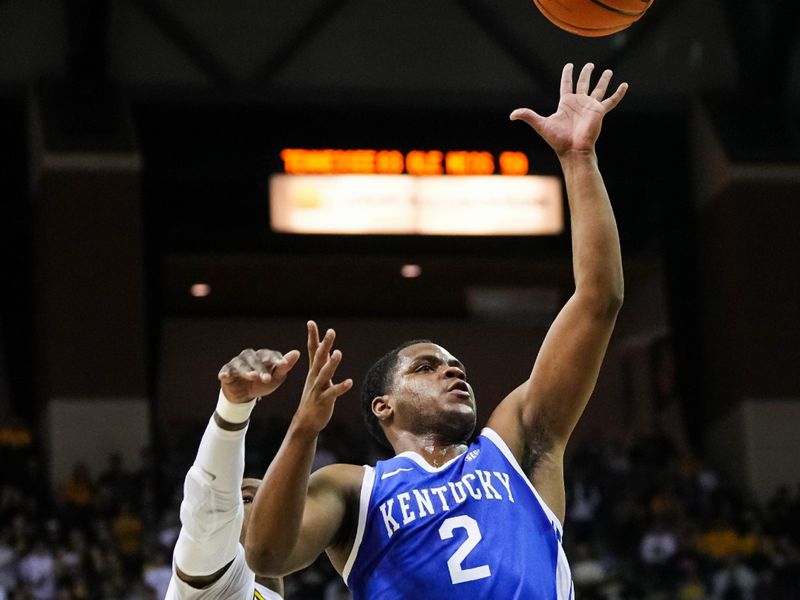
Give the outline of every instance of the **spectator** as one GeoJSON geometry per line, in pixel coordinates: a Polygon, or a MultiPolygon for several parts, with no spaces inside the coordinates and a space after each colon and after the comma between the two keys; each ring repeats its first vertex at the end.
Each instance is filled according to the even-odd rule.
{"type": "Polygon", "coordinates": [[[708,528],[699,535],[696,544],[697,549],[702,553],[714,559],[721,560],[727,559],[737,554],[739,550],[740,542],[739,537],[732,524],[725,517],[717,516],[712,526],[708,528]]]}
{"type": "Polygon", "coordinates": [[[143,525],[140,517],[134,513],[128,503],[122,503],[119,512],[112,522],[112,532],[114,543],[128,573],[137,573],[141,566],[141,541],[143,525]]]}
{"type": "Polygon", "coordinates": [[[755,600],[755,592],[758,582],[755,572],[751,569],[736,556],[732,555],[727,562],[714,574],[711,600],[755,600]]]}
{"type": "Polygon", "coordinates": [[[62,497],[65,508],[66,516],[72,520],[79,523],[85,523],[90,518],[95,498],[95,488],[90,475],[87,465],[82,462],[78,462],[74,467],[70,477],[63,483],[62,497]]]}
{"type": "Polygon", "coordinates": [[[158,599],[163,599],[166,595],[172,573],[172,569],[168,554],[161,547],[157,547],[149,554],[149,559],[146,563],[143,569],[143,580],[152,590],[158,599]]]}
{"type": "Polygon", "coordinates": [[[600,588],[606,581],[609,575],[605,566],[601,560],[596,556],[588,544],[579,544],[575,549],[573,554],[574,558],[572,562],[571,569],[576,592],[582,596],[600,588]]]}
{"type": "Polygon", "coordinates": [[[646,532],[642,538],[640,546],[640,558],[643,563],[648,566],[664,566],[670,563],[675,556],[678,550],[678,542],[674,533],[666,528],[662,522],[657,521],[655,526],[650,530],[646,532]]]}
{"type": "Polygon", "coordinates": [[[7,529],[0,532],[0,589],[3,593],[7,592],[15,587],[17,578],[16,572],[17,553],[9,542],[9,534],[7,529]]]}
{"type": "Polygon", "coordinates": [[[707,589],[705,584],[699,574],[697,563],[692,560],[686,560],[681,565],[681,574],[677,592],[677,600],[707,600],[707,589]]]}
{"type": "Polygon", "coordinates": [[[26,590],[38,600],[54,600],[56,595],[56,564],[53,556],[42,539],[38,537],[31,550],[19,563],[19,577],[26,590]]]}
{"type": "Polygon", "coordinates": [[[601,502],[601,497],[598,487],[586,480],[576,478],[571,490],[570,501],[568,512],[568,522],[576,542],[584,542],[591,538],[596,519],[597,512],[601,502]]]}

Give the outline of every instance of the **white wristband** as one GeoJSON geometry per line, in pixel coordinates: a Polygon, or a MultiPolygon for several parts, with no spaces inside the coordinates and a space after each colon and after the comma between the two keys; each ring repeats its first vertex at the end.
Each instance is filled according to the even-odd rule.
{"type": "Polygon", "coordinates": [[[221,389],[220,391],[218,401],[216,408],[216,413],[226,422],[234,424],[243,423],[249,419],[252,411],[258,401],[258,397],[246,403],[231,403],[225,396],[221,389]]]}

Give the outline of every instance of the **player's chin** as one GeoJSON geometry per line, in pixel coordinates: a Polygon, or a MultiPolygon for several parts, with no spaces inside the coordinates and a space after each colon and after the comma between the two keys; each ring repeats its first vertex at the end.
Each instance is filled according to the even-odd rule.
{"type": "Polygon", "coordinates": [[[476,426],[477,420],[475,408],[473,404],[469,403],[451,403],[447,411],[447,426],[450,431],[450,435],[453,439],[464,440],[468,439],[472,434],[476,426]]]}

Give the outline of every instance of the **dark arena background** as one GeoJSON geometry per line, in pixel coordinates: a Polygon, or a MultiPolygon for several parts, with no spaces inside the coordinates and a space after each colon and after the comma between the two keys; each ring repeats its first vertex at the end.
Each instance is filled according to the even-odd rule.
{"type": "MultiPolygon", "coordinates": [[[[291,232],[276,226],[272,180],[295,176],[283,150],[387,150],[387,173],[406,160],[406,175],[436,173],[438,152],[464,158],[442,180],[487,173],[486,164],[508,164],[533,176],[562,176],[550,151],[526,125],[507,121],[511,109],[526,105],[547,115],[555,109],[561,65],[591,61],[631,85],[626,99],[605,120],[597,154],[617,218],[625,268],[625,302],[593,397],[569,445],[565,539],[578,599],[797,599],[800,568],[800,233],[800,4],[794,0],[657,0],[638,24],[607,38],[584,39],[554,28],[528,0],[235,0],[228,2],[165,0],[0,0],[0,234],[3,280],[0,369],[0,599],[161,598],[169,575],[183,481],[218,395],[217,370],[243,348],[304,349],[307,318],[336,329],[344,359],[338,374],[356,379],[320,440],[317,462],[371,463],[382,454],[368,439],[358,408],[358,385],[372,359],[406,339],[428,337],[444,345],[468,366],[483,423],[498,400],[526,378],[548,325],[573,288],[568,227],[543,235],[481,235],[354,231],[355,203],[324,233],[291,232]],[[504,151],[528,163],[501,163],[504,151]]],[[[247,439],[248,472],[263,473],[281,441],[303,388],[304,357],[284,386],[255,410],[247,439]]],[[[285,581],[287,599],[350,598],[325,558],[285,581]]],[[[445,205],[441,219],[457,221],[462,204],[445,205]]],[[[343,160],[328,162],[323,178],[343,174],[343,160]]],[[[314,205],[317,195],[293,200],[314,205]]]]}

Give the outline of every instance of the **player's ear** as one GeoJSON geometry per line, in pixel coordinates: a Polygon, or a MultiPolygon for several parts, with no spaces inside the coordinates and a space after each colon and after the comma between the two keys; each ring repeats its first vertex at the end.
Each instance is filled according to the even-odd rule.
{"type": "Polygon", "coordinates": [[[376,397],[372,400],[371,407],[373,413],[382,421],[391,416],[393,409],[388,395],[385,395],[376,397]]]}

